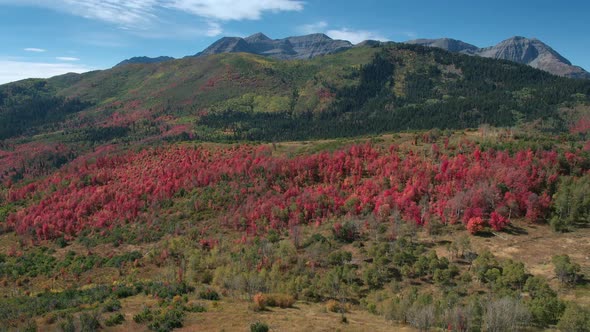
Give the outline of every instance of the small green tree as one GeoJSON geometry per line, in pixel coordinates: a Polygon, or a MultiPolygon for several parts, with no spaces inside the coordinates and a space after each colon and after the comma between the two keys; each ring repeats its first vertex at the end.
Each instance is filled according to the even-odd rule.
{"type": "Polygon", "coordinates": [[[528,292],[531,298],[527,303],[527,305],[532,315],[533,320],[535,324],[541,327],[546,327],[553,324],[556,324],[564,311],[565,306],[562,301],[559,300],[555,291],[550,288],[545,279],[538,277],[529,277],[525,285],[524,290],[528,292]]]}
{"type": "Polygon", "coordinates": [[[557,277],[562,283],[571,285],[576,283],[580,277],[579,273],[581,269],[580,265],[576,263],[571,262],[569,255],[555,255],[552,259],[554,266],[554,270],[557,277]]]}
{"type": "Polygon", "coordinates": [[[524,265],[522,262],[516,262],[509,260],[502,264],[502,275],[498,281],[499,285],[503,287],[509,287],[517,289],[522,289],[526,281],[527,277],[524,265]]]}
{"type": "Polygon", "coordinates": [[[578,224],[586,224],[590,223],[590,195],[587,194],[590,192],[590,176],[586,175],[580,178],[568,177],[562,178],[557,192],[554,196],[553,203],[553,214],[550,222],[554,230],[562,232],[569,231],[578,224]]]}

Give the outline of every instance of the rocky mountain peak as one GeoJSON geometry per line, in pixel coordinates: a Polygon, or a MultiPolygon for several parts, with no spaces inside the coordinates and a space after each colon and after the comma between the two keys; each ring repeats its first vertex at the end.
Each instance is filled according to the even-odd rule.
{"type": "Polygon", "coordinates": [[[288,37],[283,39],[272,39],[260,32],[245,38],[235,37],[224,37],[214,43],[202,52],[195,56],[202,56],[221,53],[227,53],[244,52],[271,57],[279,59],[307,59],[322,55],[338,52],[352,47],[353,46],[349,41],[335,40],[322,33],[319,33],[301,36],[288,37]]]}
{"type": "Polygon", "coordinates": [[[247,41],[248,42],[256,42],[267,41],[271,41],[271,39],[267,36],[264,34],[260,32],[257,33],[243,39],[247,41]]]}
{"type": "Polygon", "coordinates": [[[590,74],[580,67],[572,65],[570,61],[568,60],[542,41],[536,38],[529,38],[521,36],[513,36],[497,44],[497,45],[484,48],[479,48],[475,46],[461,41],[448,38],[432,39],[421,39],[408,41],[407,43],[418,44],[424,46],[441,48],[448,51],[480,56],[490,58],[507,60],[524,64],[549,72],[556,75],[574,78],[586,78],[590,79],[590,74]]]}

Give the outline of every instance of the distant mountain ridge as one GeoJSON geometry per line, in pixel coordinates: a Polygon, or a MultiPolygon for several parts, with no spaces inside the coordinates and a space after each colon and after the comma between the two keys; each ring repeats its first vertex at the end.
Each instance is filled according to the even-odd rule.
{"type": "MultiPolygon", "coordinates": [[[[440,48],[448,51],[475,56],[512,61],[530,66],[559,76],[582,79],[590,79],[590,73],[578,66],[572,65],[572,63],[549,46],[538,39],[516,36],[505,40],[494,46],[482,48],[462,41],[450,38],[428,39],[419,39],[407,41],[404,43],[440,48]]],[[[378,41],[368,40],[355,45],[348,41],[342,40],[335,40],[324,34],[320,33],[276,39],[272,39],[262,33],[257,33],[247,37],[224,37],[218,40],[202,51],[188,57],[201,57],[215,54],[228,53],[250,53],[282,60],[303,59],[311,59],[317,56],[332,54],[350,49],[354,47],[376,46],[382,43],[378,41]]],[[[136,57],[123,61],[116,65],[158,63],[175,59],[163,56],[158,58],[136,57]]]]}
{"type": "Polygon", "coordinates": [[[245,38],[237,37],[225,37],[220,39],[204,50],[193,56],[204,56],[222,53],[235,53],[242,52],[255,54],[284,60],[297,59],[310,59],[317,56],[331,54],[352,48],[354,45],[348,41],[340,40],[335,40],[322,33],[301,36],[289,37],[282,39],[272,39],[260,32],[245,38]]]}
{"type": "Polygon", "coordinates": [[[451,52],[457,52],[466,54],[473,55],[479,51],[479,49],[476,45],[469,44],[459,40],[448,38],[442,38],[438,39],[421,39],[411,40],[404,43],[415,44],[430,47],[435,47],[439,48],[444,49],[451,52]]]}
{"type": "Polygon", "coordinates": [[[482,48],[466,43],[462,41],[448,38],[432,39],[419,39],[407,41],[406,43],[432,47],[442,48],[448,51],[461,53],[471,55],[475,55],[488,58],[501,59],[529,65],[535,68],[540,69],[559,76],[590,79],[590,74],[582,68],[577,66],[572,65],[570,61],[565,58],[549,46],[538,39],[534,38],[529,39],[521,36],[516,36],[505,40],[494,46],[482,48]]]}
{"type": "Polygon", "coordinates": [[[162,56],[153,58],[144,56],[139,56],[141,57],[133,57],[129,59],[127,59],[117,64],[115,67],[118,66],[130,64],[143,64],[158,63],[166,61],[174,60],[175,58],[167,56],[162,56]]]}

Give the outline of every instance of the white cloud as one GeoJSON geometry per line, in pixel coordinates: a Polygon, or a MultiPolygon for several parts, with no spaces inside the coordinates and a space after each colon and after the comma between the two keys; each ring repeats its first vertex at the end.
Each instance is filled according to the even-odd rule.
{"type": "Polygon", "coordinates": [[[0,60],[0,84],[11,82],[28,78],[47,78],[71,72],[78,73],[86,72],[92,70],[92,68],[82,65],[76,65],[68,63],[45,63],[5,60],[0,60]]]}
{"type": "Polygon", "coordinates": [[[354,30],[346,28],[335,30],[329,30],[325,33],[330,37],[334,39],[338,39],[347,40],[355,44],[359,43],[366,40],[370,40],[387,41],[387,38],[375,32],[366,30],[354,30]]]}
{"type": "Polygon", "coordinates": [[[37,48],[25,48],[24,51],[31,52],[39,53],[46,52],[46,50],[45,49],[37,48]]]}
{"type": "MultiPolygon", "coordinates": [[[[115,24],[123,27],[147,30],[152,23],[161,20],[164,10],[179,11],[213,22],[237,20],[257,20],[266,12],[275,13],[285,11],[301,11],[304,7],[304,2],[297,0],[0,0],[0,4],[25,5],[31,5],[40,6],[69,13],[74,15],[115,24]]],[[[214,34],[221,29],[209,29],[207,34],[214,34]]]]}
{"type": "Polygon", "coordinates": [[[320,21],[316,23],[307,24],[300,26],[298,29],[299,32],[305,34],[310,34],[322,32],[328,27],[328,23],[324,21],[320,21]]]}
{"type": "Polygon", "coordinates": [[[223,30],[220,24],[216,22],[208,22],[208,29],[207,29],[205,34],[209,37],[214,37],[219,35],[223,33],[223,30]]]}
{"type": "Polygon", "coordinates": [[[56,57],[57,60],[64,61],[77,61],[81,60],[79,58],[71,57],[56,57]]]}
{"type": "Polygon", "coordinates": [[[303,10],[305,4],[301,1],[293,0],[162,0],[158,1],[162,7],[180,10],[202,17],[224,21],[233,20],[258,20],[264,12],[299,11],[303,10]]]}
{"type": "Polygon", "coordinates": [[[354,44],[367,40],[374,40],[385,41],[390,40],[377,32],[366,30],[358,30],[346,28],[335,29],[333,28],[328,28],[331,26],[325,21],[319,21],[317,22],[303,25],[298,27],[297,30],[301,33],[305,34],[320,33],[324,33],[334,39],[338,39],[350,41],[354,44]]]}
{"type": "Polygon", "coordinates": [[[169,24],[166,29],[138,30],[137,31],[133,30],[129,31],[129,33],[145,38],[154,39],[170,39],[172,38],[177,39],[192,40],[197,37],[202,36],[214,37],[220,35],[223,31],[221,25],[213,22],[201,27],[189,27],[181,25],[169,24]]]}

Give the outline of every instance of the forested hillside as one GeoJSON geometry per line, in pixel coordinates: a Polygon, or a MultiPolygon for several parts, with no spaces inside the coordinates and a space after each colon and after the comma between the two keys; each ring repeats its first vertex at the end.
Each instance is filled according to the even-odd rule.
{"type": "MultiPolygon", "coordinates": [[[[129,132],[117,136],[134,136],[134,140],[175,129],[174,133],[186,133],[195,139],[216,141],[235,140],[254,140],[277,141],[362,135],[402,130],[476,127],[480,125],[509,126],[541,119],[547,130],[562,131],[566,128],[557,111],[559,107],[586,102],[590,93],[590,81],[560,78],[520,64],[450,53],[439,49],[403,44],[388,44],[381,46],[355,48],[342,53],[315,58],[307,61],[282,61],[246,54],[224,54],[198,58],[190,58],[155,64],[132,64],[73,77],[68,75],[46,81],[22,82],[2,86],[3,95],[13,95],[15,90],[28,97],[7,99],[3,103],[11,106],[12,114],[6,123],[25,123],[33,127],[36,122],[26,121],[35,104],[49,105],[43,122],[66,118],[67,114],[85,110],[81,115],[71,114],[62,128],[69,129],[90,126],[130,128],[129,132]],[[148,128],[145,133],[134,133],[131,127],[140,118],[148,128]],[[18,108],[30,104],[29,112],[17,112],[18,108]]],[[[22,134],[25,128],[11,126],[4,136],[22,134]]],[[[112,139],[109,130],[103,140],[112,139]]]]}

